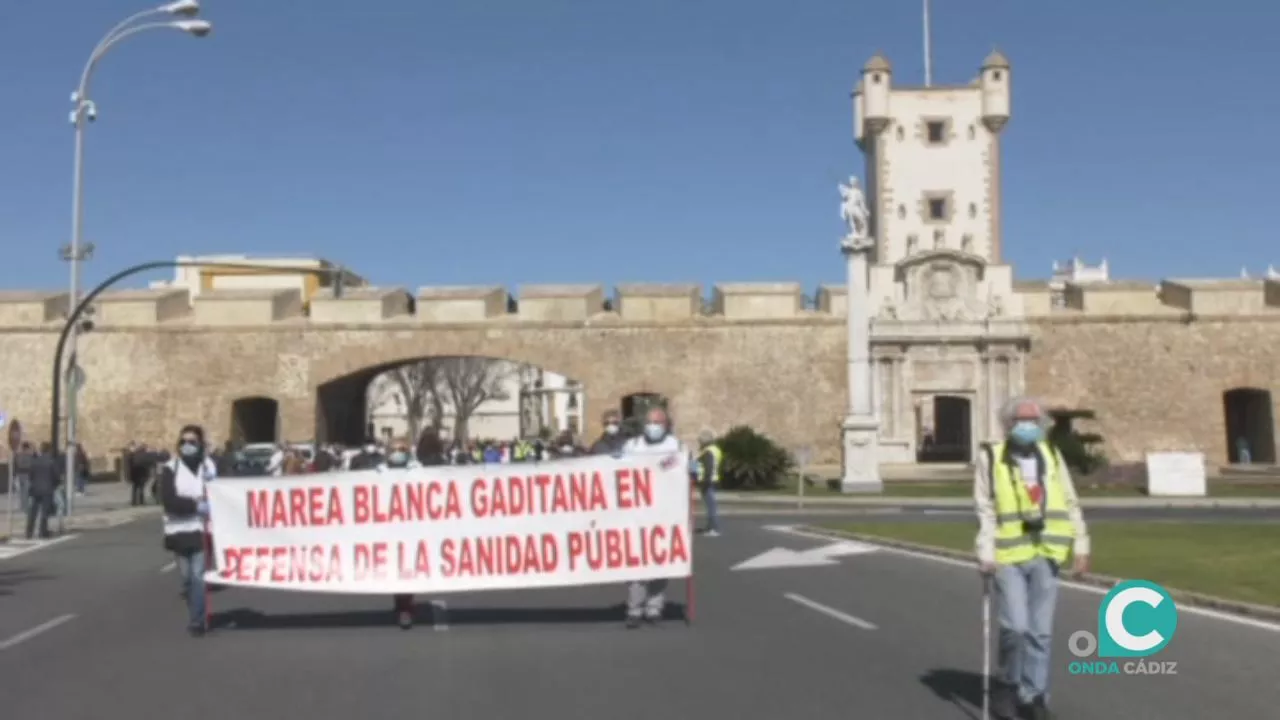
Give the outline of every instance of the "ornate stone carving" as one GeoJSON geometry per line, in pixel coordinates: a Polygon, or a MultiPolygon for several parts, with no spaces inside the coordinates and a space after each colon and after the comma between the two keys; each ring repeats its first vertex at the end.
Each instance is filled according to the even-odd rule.
{"type": "Polygon", "coordinates": [[[958,253],[942,252],[930,254],[906,265],[903,269],[907,301],[898,311],[898,319],[913,321],[940,322],[973,322],[988,318],[991,308],[977,296],[980,266],[958,253]]]}
{"type": "Polygon", "coordinates": [[[1005,301],[1002,295],[991,295],[988,300],[988,313],[990,317],[1003,317],[1006,313],[1005,301]]]}
{"type": "Polygon", "coordinates": [[[883,299],[877,319],[888,320],[897,320],[899,317],[899,312],[897,307],[892,298],[887,296],[883,299]]]}

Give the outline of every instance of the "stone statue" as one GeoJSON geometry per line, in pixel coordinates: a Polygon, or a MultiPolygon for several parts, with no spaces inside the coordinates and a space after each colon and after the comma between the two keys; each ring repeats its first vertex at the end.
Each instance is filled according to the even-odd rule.
{"type": "Polygon", "coordinates": [[[869,237],[869,222],[870,214],[858,179],[851,175],[846,184],[838,185],[841,198],[841,217],[848,227],[846,238],[850,240],[858,240],[869,237]]]}
{"type": "Polygon", "coordinates": [[[879,314],[879,319],[888,320],[899,320],[899,314],[898,309],[892,298],[886,296],[881,303],[881,308],[879,314]]]}

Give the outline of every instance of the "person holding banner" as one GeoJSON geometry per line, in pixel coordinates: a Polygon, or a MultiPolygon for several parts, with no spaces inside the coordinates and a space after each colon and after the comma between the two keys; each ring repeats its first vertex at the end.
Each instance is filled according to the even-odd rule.
{"type": "Polygon", "coordinates": [[[621,431],[621,417],[619,411],[615,409],[610,409],[605,412],[602,417],[603,434],[592,445],[589,452],[593,455],[608,455],[613,456],[621,453],[627,439],[621,431]]]}
{"type": "MultiPolygon", "coordinates": [[[[424,435],[416,451],[422,456],[422,462],[410,452],[407,440],[399,439],[393,444],[384,464],[378,467],[380,471],[420,468],[426,464],[445,465],[443,455],[438,447],[439,443],[438,436],[433,446],[424,435]]],[[[399,627],[404,630],[412,629],[414,621],[414,596],[410,594],[398,594],[393,596],[393,603],[399,627]]]]}
{"type": "Polygon", "coordinates": [[[164,548],[173,553],[181,578],[188,611],[188,632],[194,637],[203,637],[207,631],[205,573],[207,567],[206,548],[206,523],[209,512],[205,496],[205,483],[217,474],[213,462],[205,453],[205,438],[203,429],[195,425],[187,425],[179,432],[178,457],[163,465],[159,481],[159,493],[164,513],[164,548]]]}
{"type": "MultiPolygon", "coordinates": [[[[628,441],[623,447],[623,455],[685,455],[686,451],[682,444],[672,433],[672,426],[667,410],[660,408],[651,408],[646,415],[646,422],[641,435],[628,441]]],[[[665,593],[668,583],[665,579],[632,582],[628,585],[626,625],[628,629],[638,628],[642,622],[653,624],[661,621],[665,604],[665,593]]]]}

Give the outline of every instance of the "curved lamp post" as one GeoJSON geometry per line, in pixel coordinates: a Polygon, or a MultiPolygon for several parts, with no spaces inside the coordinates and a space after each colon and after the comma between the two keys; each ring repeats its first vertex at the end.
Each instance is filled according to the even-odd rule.
{"type": "MultiPolygon", "coordinates": [[[[78,332],[84,315],[98,297],[120,281],[143,272],[159,269],[188,267],[247,270],[258,270],[266,272],[295,272],[301,274],[324,275],[332,276],[333,297],[343,298],[346,271],[344,267],[293,267],[247,263],[179,261],[154,261],[131,266],[112,275],[93,288],[71,307],[57,342],[53,364],[50,427],[50,441],[53,448],[58,448],[60,431],[59,414],[62,403],[62,390],[64,379],[70,380],[71,372],[63,373],[63,363],[70,343],[78,332]]],[[[68,423],[68,443],[75,439],[70,433],[74,428],[73,424],[68,423]]],[[[75,367],[74,357],[70,366],[75,367]]]]}
{"type": "MultiPolygon", "coordinates": [[[[71,96],[73,109],[69,117],[74,128],[75,142],[73,165],[73,200],[71,238],[62,255],[70,264],[70,302],[73,307],[80,297],[80,262],[92,254],[93,246],[82,243],[84,133],[86,125],[97,118],[96,104],[89,97],[90,81],[100,59],[115,46],[133,36],[151,30],[177,30],[200,38],[211,33],[212,24],[196,18],[200,10],[199,0],[176,0],[166,4],[136,13],[113,27],[95,46],[81,73],[78,86],[71,96]],[[174,20],[142,22],[150,17],[168,16],[174,20]]],[[[75,462],[75,454],[71,446],[76,440],[76,412],[74,402],[69,402],[67,412],[67,439],[64,487],[66,491],[66,515],[70,514],[72,504],[75,462]]],[[[71,363],[67,370],[68,376],[76,374],[75,355],[79,329],[73,322],[71,329],[71,363]]],[[[55,452],[59,449],[57,442],[57,416],[55,412],[53,438],[55,452]]],[[[60,362],[54,374],[61,372],[60,362]]]]}

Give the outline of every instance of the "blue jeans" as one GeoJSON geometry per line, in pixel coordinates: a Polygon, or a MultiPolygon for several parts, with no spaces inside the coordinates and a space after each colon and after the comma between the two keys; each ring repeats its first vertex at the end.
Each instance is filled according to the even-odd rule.
{"type": "Polygon", "coordinates": [[[998,676],[1011,687],[1016,688],[1019,701],[1025,704],[1042,695],[1047,699],[1051,672],[1050,653],[1058,587],[1058,566],[1051,561],[1042,557],[1019,565],[999,567],[995,575],[997,619],[999,630],[998,676]]]}
{"type": "Polygon", "coordinates": [[[707,514],[707,530],[718,532],[718,516],[716,496],[716,489],[714,485],[710,483],[705,483],[701,489],[701,495],[707,514]]]}
{"type": "Polygon", "coordinates": [[[204,551],[197,551],[189,554],[175,553],[175,561],[181,578],[188,611],[188,629],[206,629],[206,592],[204,576],[206,569],[206,559],[204,551]]]}

